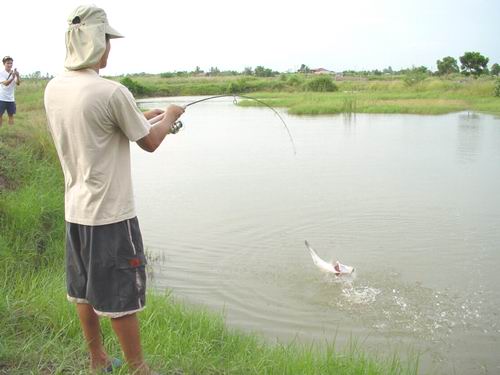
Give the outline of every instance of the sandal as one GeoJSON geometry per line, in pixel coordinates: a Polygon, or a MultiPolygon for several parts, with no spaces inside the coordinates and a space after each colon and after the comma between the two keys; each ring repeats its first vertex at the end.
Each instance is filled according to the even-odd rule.
{"type": "Polygon", "coordinates": [[[123,364],[123,363],[120,359],[116,358],[113,358],[110,365],[106,367],[101,370],[101,373],[105,374],[107,373],[111,373],[116,369],[122,366],[123,364]]]}

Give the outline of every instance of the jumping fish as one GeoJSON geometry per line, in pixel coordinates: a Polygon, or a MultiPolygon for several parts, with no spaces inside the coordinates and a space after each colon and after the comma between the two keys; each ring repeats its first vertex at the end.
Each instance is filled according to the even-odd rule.
{"type": "Polygon", "coordinates": [[[333,273],[336,275],[345,275],[353,273],[355,267],[348,266],[341,263],[337,261],[334,263],[327,262],[320,258],[316,252],[309,244],[307,240],[304,242],[310,253],[313,261],[316,266],[323,271],[333,273]]]}

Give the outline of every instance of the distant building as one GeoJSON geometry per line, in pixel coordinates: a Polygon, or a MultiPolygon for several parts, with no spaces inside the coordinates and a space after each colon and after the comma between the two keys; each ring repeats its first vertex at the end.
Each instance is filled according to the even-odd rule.
{"type": "Polygon", "coordinates": [[[311,69],[311,73],[316,74],[335,74],[335,72],[330,71],[324,68],[319,68],[315,69],[311,69]]]}

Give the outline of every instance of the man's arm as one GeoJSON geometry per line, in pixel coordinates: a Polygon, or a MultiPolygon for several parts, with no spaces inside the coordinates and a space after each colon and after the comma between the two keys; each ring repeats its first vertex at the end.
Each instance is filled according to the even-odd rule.
{"type": "Polygon", "coordinates": [[[184,112],[184,108],[176,105],[170,105],[167,109],[163,115],[163,118],[152,126],[148,135],[138,140],[137,143],[144,150],[149,152],[153,152],[157,149],[164,139],[166,135],[170,134],[172,130],[173,125],[177,120],[184,112]]]}
{"type": "Polygon", "coordinates": [[[16,77],[15,74],[10,73],[6,80],[5,80],[1,82],[0,83],[1,84],[5,86],[6,86],[10,85],[15,78],[16,77]]]}
{"type": "Polygon", "coordinates": [[[155,117],[159,115],[164,113],[164,111],[160,109],[152,109],[152,110],[144,112],[144,116],[145,116],[147,120],[150,120],[155,117]]]}

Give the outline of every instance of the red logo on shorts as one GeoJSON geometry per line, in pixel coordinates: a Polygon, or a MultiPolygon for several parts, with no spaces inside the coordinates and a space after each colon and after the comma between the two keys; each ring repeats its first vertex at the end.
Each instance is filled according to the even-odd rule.
{"type": "Polygon", "coordinates": [[[141,265],[140,259],[138,258],[133,258],[128,260],[130,266],[135,267],[137,267],[141,265]]]}

